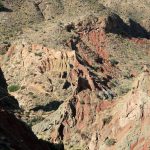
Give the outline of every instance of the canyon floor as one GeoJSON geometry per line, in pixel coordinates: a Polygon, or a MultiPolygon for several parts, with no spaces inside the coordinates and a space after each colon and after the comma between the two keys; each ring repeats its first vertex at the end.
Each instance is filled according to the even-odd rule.
{"type": "Polygon", "coordinates": [[[150,0],[42,0],[0,0],[0,104],[0,150],[150,150],[150,14],[150,0]]]}

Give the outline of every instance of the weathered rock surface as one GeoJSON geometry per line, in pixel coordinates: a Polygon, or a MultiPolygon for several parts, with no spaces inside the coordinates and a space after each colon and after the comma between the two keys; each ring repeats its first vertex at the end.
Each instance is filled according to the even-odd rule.
{"type": "Polygon", "coordinates": [[[100,132],[101,137],[99,138],[102,139],[105,143],[103,145],[101,141],[98,149],[148,149],[148,144],[150,141],[149,136],[150,134],[147,129],[148,128],[148,124],[146,124],[150,121],[149,114],[149,104],[150,106],[149,99],[150,101],[149,90],[150,90],[148,85],[150,81],[150,76],[149,72],[143,72],[135,81],[133,85],[133,89],[126,95],[119,100],[118,101],[116,105],[117,106],[113,106],[111,114],[113,115],[112,118],[111,122],[107,125],[106,126],[104,125],[100,132]],[[111,138],[116,140],[116,143],[110,148],[105,147],[106,142],[107,136],[109,139],[111,138]]]}
{"type": "Polygon", "coordinates": [[[87,19],[83,22],[76,25],[77,31],[76,31],[79,35],[79,39],[72,39],[67,41],[67,45],[69,46],[68,50],[65,49],[60,51],[42,46],[43,45],[31,44],[21,40],[13,44],[12,45],[4,56],[2,62],[2,66],[5,71],[6,78],[9,84],[9,85],[16,84],[21,88],[17,91],[12,93],[19,101],[21,107],[25,107],[29,109],[33,109],[41,105],[45,105],[55,100],[58,101],[63,101],[68,98],[74,96],[74,94],[79,92],[83,90],[89,89],[95,91],[95,95],[100,89],[99,96],[103,99],[112,99],[114,95],[107,83],[111,80],[112,76],[117,76],[118,69],[111,65],[109,59],[109,55],[105,47],[107,41],[104,29],[104,18],[97,19],[92,17],[92,20],[87,19]],[[87,28],[87,24],[89,24],[90,29],[87,28]],[[26,101],[23,101],[25,97],[26,101]],[[7,61],[9,58],[9,62],[7,61]]]}
{"type": "MultiPolygon", "coordinates": [[[[139,0],[133,0],[132,2],[118,1],[100,1],[58,0],[31,0],[21,1],[17,4],[18,0],[8,3],[6,0],[4,5],[13,11],[0,13],[1,24],[3,28],[7,24],[5,32],[0,33],[7,33],[8,29],[13,25],[19,24],[15,29],[20,31],[17,35],[15,41],[11,42],[2,41],[0,45],[0,60],[1,66],[7,81],[7,85],[3,76],[0,76],[0,86],[2,90],[0,105],[0,117],[3,122],[0,122],[0,130],[3,130],[2,134],[8,139],[8,145],[5,141],[5,145],[10,149],[13,147],[9,143],[13,143],[16,149],[21,145],[23,149],[39,148],[46,149],[47,144],[42,145],[28,128],[13,115],[9,111],[13,112],[30,126],[39,139],[43,139],[56,145],[50,145],[50,149],[63,149],[63,143],[66,150],[124,150],[132,149],[135,150],[143,149],[147,150],[150,143],[149,122],[150,122],[149,111],[150,90],[149,88],[150,80],[149,65],[150,61],[149,20],[146,12],[149,12],[148,6],[148,2],[141,2],[142,9],[138,9],[139,0]],[[8,121],[15,125],[14,130],[9,125],[8,129],[9,133],[5,129],[8,125],[8,121]],[[144,11],[138,16],[132,12],[144,11]],[[20,15],[13,20],[13,24],[11,18],[16,15],[20,15]],[[19,141],[18,138],[23,138],[25,142],[19,141]],[[113,14],[111,9],[118,9],[113,14]],[[128,14],[123,14],[127,10],[129,6],[128,14]],[[129,5],[134,3],[134,9],[129,5]],[[133,86],[130,85],[135,80],[133,86]],[[108,6],[112,7],[109,10],[108,6]],[[10,24],[7,23],[10,19],[10,24]],[[16,125],[18,130],[16,132],[16,125]],[[22,108],[20,111],[19,106],[22,108]]],[[[14,38],[13,36],[9,40],[14,38]]]]}
{"type": "Polygon", "coordinates": [[[37,138],[31,130],[25,123],[20,120],[19,115],[20,107],[19,109],[18,101],[8,93],[7,88],[7,84],[3,75],[3,73],[1,70],[0,75],[0,118],[0,149],[3,150],[34,150],[32,149],[41,150],[51,150],[52,148],[55,149],[50,143],[48,144],[45,142],[41,140],[38,140],[37,138]],[[16,116],[13,114],[14,112],[16,115],[16,116]],[[15,117],[18,116],[18,119],[15,117]]]}
{"type": "Polygon", "coordinates": [[[37,124],[32,128],[35,133],[41,138],[41,137],[47,140],[52,140],[53,142],[57,142],[62,139],[66,145],[71,145],[66,149],[77,148],[94,150],[98,149],[100,150],[113,149],[147,149],[150,141],[149,136],[149,127],[148,125],[150,121],[149,115],[150,99],[150,91],[149,87],[150,81],[150,76],[149,72],[143,72],[135,81],[133,85],[133,89],[126,95],[122,97],[114,102],[100,102],[94,103],[94,98],[91,92],[88,97],[88,93],[81,92],[77,95],[77,99],[72,99],[65,103],[56,111],[43,120],[41,123],[37,124]],[[79,97],[84,102],[80,102],[79,97]],[[49,131],[52,134],[49,137],[49,131]]]}

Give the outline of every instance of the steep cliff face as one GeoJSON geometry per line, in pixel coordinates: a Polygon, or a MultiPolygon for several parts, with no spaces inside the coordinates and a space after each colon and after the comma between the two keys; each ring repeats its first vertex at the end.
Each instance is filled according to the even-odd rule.
{"type": "Polygon", "coordinates": [[[19,109],[19,104],[17,100],[12,96],[8,93],[7,86],[7,84],[5,78],[1,69],[0,70],[0,108],[2,108],[6,109],[10,111],[17,110],[19,109]]]}
{"type": "Polygon", "coordinates": [[[31,130],[25,123],[20,120],[20,111],[21,111],[19,107],[18,102],[15,98],[8,93],[7,89],[7,85],[2,71],[0,73],[0,78],[1,82],[0,87],[1,91],[0,89],[0,149],[3,150],[29,150],[33,149],[42,150],[44,149],[45,150],[55,149],[55,147],[53,147],[53,145],[47,143],[41,140],[38,140],[37,138],[31,130]],[[18,118],[15,117],[17,116],[18,118]]]}
{"type": "Polygon", "coordinates": [[[0,149],[17,150],[30,150],[34,149],[41,150],[49,150],[51,149],[49,145],[49,144],[43,142],[37,139],[37,138],[30,129],[30,128],[25,125],[25,123],[24,123],[15,117],[13,114],[1,109],[0,110],[0,149]]]}
{"type": "Polygon", "coordinates": [[[63,140],[67,149],[73,149],[77,147],[81,149],[86,149],[87,148],[91,150],[98,149],[137,149],[139,148],[148,149],[149,137],[149,133],[144,133],[147,131],[149,120],[149,84],[149,72],[144,72],[136,79],[132,90],[126,95],[118,99],[114,102],[102,101],[104,102],[98,102],[92,94],[87,92],[80,92],[77,96],[77,100],[73,99],[66,102],[55,112],[53,113],[40,123],[33,126],[33,130],[40,138],[49,139],[56,142],[63,140]],[[48,135],[49,131],[51,131],[51,137],[48,135]],[[67,146],[70,145],[70,147],[67,146]]]}
{"type": "Polygon", "coordinates": [[[92,149],[97,146],[97,149],[148,149],[150,140],[149,142],[149,134],[147,130],[149,122],[149,90],[150,90],[148,85],[150,81],[150,76],[149,72],[144,72],[135,79],[135,82],[132,89],[128,94],[123,97],[122,96],[112,108],[108,111],[111,111],[107,114],[107,109],[99,114],[99,120],[103,121],[102,126],[100,127],[101,122],[97,122],[97,124],[100,128],[98,128],[97,132],[93,133],[92,137],[97,136],[97,140],[95,139],[91,139],[91,143],[90,144],[91,148],[89,149],[92,149]],[[107,116],[107,115],[112,115],[111,122],[107,116]],[[104,118],[105,116],[106,115],[106,118],[104,118]]]}
{"type": "Polygon", "coordinates": [[[67,149],[74,149],[74,148],[95,150],[97,149],[101,150],[112,149],[148,149],[150,140],[149,139],[149,124],[148,126],[150,120],[149,115],[149,110],[150,90],[149,88],[150,76],[149,72],[144,72],[136,78],[131,91],[126,95],[115,100],[115,102],[110,102],[106,101],[100,102],[97,101],[90,91],[90,93],[82,91],[77,95],[77,99],[72,99],[65,103],[56,111],[47,117],[40,123],[33,126],[33,130],[38,137],[46,139],[50,139],[54,142],[58,142],[59,140],[63,140],[65,145],[67,149]],[[49,131],[51,131],[51,136],[48,135],[49,131]]]}

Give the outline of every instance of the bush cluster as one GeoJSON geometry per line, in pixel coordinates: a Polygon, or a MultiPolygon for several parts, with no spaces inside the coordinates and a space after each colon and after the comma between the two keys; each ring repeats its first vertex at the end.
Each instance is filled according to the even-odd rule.
{"type": "Polygon", "coordinates": [[[20,88],[20,86],[18,85],[10,85],[8,88],[9,93],[10,92],[14,92],[19,90],[20,88]]]}

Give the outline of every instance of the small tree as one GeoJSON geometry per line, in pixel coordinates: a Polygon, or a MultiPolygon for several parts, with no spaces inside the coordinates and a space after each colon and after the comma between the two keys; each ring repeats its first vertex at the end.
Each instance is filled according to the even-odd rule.
{"type": "Polygon", "coordinates": [[[105,143],[107,146],[111,146],[115,144],[116,142],[116,140],[112,138],[107,138],[105,141],[105,143]]]}
{"type": "Polygon", "coordinates": [[[9,86],[8,87],[8,91],[11,92],[15,92],[19,90],[20,88],[20,86],[18,85],[11,85],[9,86]]]}

